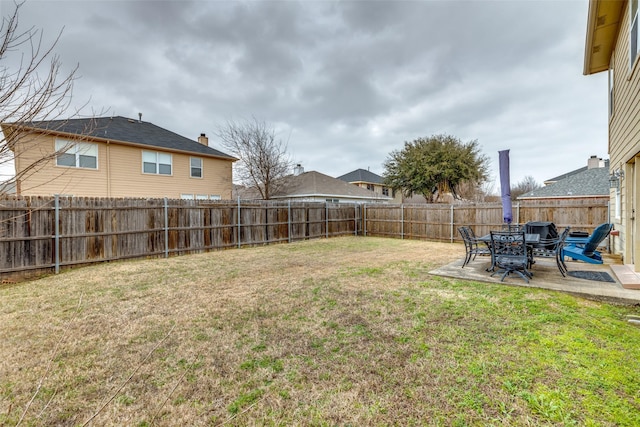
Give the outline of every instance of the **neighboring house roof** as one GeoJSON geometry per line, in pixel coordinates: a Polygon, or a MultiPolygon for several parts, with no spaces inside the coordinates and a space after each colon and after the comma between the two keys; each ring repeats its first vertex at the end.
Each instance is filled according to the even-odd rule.
{"type": "Polygon", "coordinates": [[[609,197],[609,171],[608,167],[602,167],[584,170],[578,173],[573,174],[556,182],[524,194],[518,197],[518,200],[525,199],[554,198],[571,198],[594,197],[609,197]]]}
{"type": "MultiPolygon", "coordinates": [[[[315,171],[310,171],[295,175],[290,175],[284,178],[278,185],[278,189],[275,193],[271,195],[271,199],[287,199],[296,198],[300,199],[309,198],[329,198],[367,200],[392,201],[391,197],[383,196],[371,191],[329,176],[315,171]]],[[[240,198],[258,198],[260,197],[256,189],[247,189],[240,194],[240,198]]]]}
{"type": "Polygon", "coordinates": [[[585,171],[588,169],[588,166],[585,166],[575,170],[550,179],[544,181],[545,185],[557,182],[558,181],[565,179],[569,177],[585,171]]]}
{"type": "Polygon", "coordinates": [[[590,0],[587,24],[587,32],[585,48],[584,71],[584,75],[588,75],[600,72],[605,71],[609,68],[612,53],[615,46],[616,39],[622,20],[622,13],[626,2],[622,1],[600,0],[590,0]]]}
{"type": "MultiPolygon", "coordinates": [[[[79,135],[88,136],[97,140],[116,141],[127,144],[134,144],[174,151],[182,151],[195,154],[226,159],[234,161],[238,159],[220,151],[162,128],[151,123],[119,116],[111,117],[44,121],[25,123],[20,126],[22,128],[43,130],[55,134],[79,136],[79,135]]],[[[16,126],[16,124],[4,123],[3,126],[16,126]]]]}
{"type": "Polygon", "coordinates": [[[337,179],[347,182],[351,183],[356,182],[360,182],[378,184],[383,184],[383,177],[376,174],[367,170],[362,169],[358,169],[338,177],[337,179]]]}

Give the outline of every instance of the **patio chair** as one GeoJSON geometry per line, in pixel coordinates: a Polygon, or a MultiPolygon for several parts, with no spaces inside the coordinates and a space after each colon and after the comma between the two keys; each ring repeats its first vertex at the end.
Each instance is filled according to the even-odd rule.
{"type": "Polygon", "coordinates": [[[491,256],[491,251],[485,244],[478,241],[474,232],[470,227],[463,226],[458,228],[460,235],[461,235],[465,245],[466,254],[465,259],[463,262],[462,268],[469,263],[472,259],[475,260],[475,257],[479,255],[482,256],[491,256]]]}
{"type": "Polygon", "coordinates": [[[493,253],[493,263],[497,269],[490,275],[492,276],[498,273],[502,273],[501,282],[508,275],[512,273],[516,273],[528,283],[532,276],[527,268],[529,265],[529,257],[527,247],[525,241],[525,235],[524,231],[517,232],[491,231],[491,245],[493,253]]]}
{"type": "Polygon", "coordinates": [[[614,224],[607,223],[603,223],[596,228],[585,243],[571,243],[564,246],[562,250],[562,259],[564,262],[564,257],[568,257],[577,260],[593,264],[602,264],[603,262],[601,254],[596,250],[601,242],[608,236],[614,224]]]}
{"type": "Polygon", "coordinates": [[[510,224],[503,224],[501,228],[503,232],[504,231],[516,232],[524,230],[523,229],[524,225],[516,224],[512,224],[508,223],[510,224]]]}
{"type": "Polygon", "coordinates": [[[568,270],[563,260],[562,253],[566,238],[570,231],[570,227],[567,227],[560,235],[554,238],[541,238],[540,243],[533,246],[531,250],[532,251],[531,255],[534,257],[545,258],[555,258],[557,266],[563,277],[565,277],[568,270]]]}

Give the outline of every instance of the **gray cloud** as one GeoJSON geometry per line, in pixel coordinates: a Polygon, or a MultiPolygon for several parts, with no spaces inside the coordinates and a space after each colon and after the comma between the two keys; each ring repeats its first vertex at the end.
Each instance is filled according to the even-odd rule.
{"type": "MultiPolygon", "coordinates": [[[[211,134],[224,122],[254,116],[274,124],[282,138],[289,141],[290,153],[307,168],[336,176],[364,167],[380,174],[387,155],[411,139],[446,132],[467,141],[476,139],[497,168],[497,150],[511,148],[513,182],[530,174],[540,181],[585,165],[589,155],[607,156],[606,75],[581,76],[588,4],[574,1],[209,1],[26,1],[21,18],[24,25],[43,28],[48,41],[64,26],[64,32],[55,49],[68,68],[81,64],[74,97],[80,106],[89,99],[95,112],[105,108],[114,114],[136,117],[139,110],[151,122],[193,139],[202,131],[211,134]]],[[[4,14],[12,3],[0,0],[4,14]]]]}

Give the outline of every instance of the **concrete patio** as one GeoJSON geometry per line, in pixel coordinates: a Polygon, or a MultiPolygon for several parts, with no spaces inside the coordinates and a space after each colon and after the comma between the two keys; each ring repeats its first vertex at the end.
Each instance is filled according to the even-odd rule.
{"type": "MultiPolygon", "coordinates": [[[[575,261],[565,261],[569,271],[603,271],[608,273],[616,283],[583,279],[569,276],[563,277],[557,267],[554,259],[543,259],[537,258],[530,271],[534,274],[528,285],[523,279],[516,275],[507,276],[502,283],[506,285],[539,288],[571,293],[588,298],[626,304],[640,304],[640,277],[634,272],[630,266],[622,265],[618,259],[604,254],[604,264],[598,265],[575,261]]],[[[493,276],[485,270],[491,265],[488,257],[478,257],[462,268],[462,258],[428,273],[435,275],[454,278],[493,283],[500,283],[500,273],[493,276]]]]}

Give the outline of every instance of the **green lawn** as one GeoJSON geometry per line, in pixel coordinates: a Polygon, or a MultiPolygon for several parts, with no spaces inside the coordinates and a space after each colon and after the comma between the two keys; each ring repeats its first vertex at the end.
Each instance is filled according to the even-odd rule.
{"type": "Polygon", "coordinates": [[[428,271],[463,255],[464,249],[458,244],[346,237],[162,259],[102,264],[0,289],[0,425],[164,425],[310,425],[325,426],[402,425],[519,425],[640,426],[640,329],[629,324],[624,316],[640,313],[638,306],[618,306],[549,291],[441,278],[428,275],[428,271]]]}

